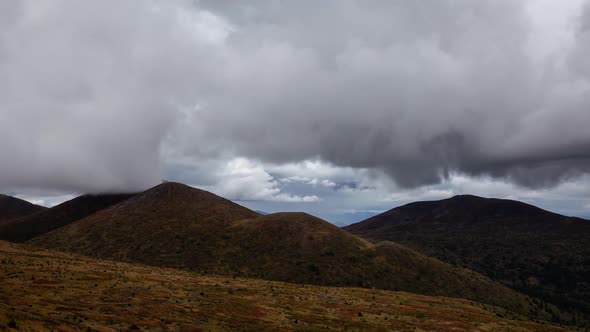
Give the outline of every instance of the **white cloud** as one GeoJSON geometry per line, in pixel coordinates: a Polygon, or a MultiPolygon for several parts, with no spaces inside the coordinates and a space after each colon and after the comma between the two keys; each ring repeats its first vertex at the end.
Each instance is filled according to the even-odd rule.
{"type": "Polygon", "coordinates": [[[315,195],[293,195],[281,191],[280,182],[276,180],[265,170],[262,164],[243,158],[236,158],[229,161],[215,176],[219,180],[207,188],[220,195],[239,201],[256,200],[265,201],[286,202],[290,203],[295,202],[304,202],[308,203],[321,201],[319,197],[315,195]]]}
{"type": "Polygon", "coordinates": [[[276,164],[272,163],[266,163],[266,169],[271,173],[275,173],[280,174],[286,178],[296,181],[309,181],[315,178],[355,178],[361,170],[349,167],[339,167],[318,159],[307,159],[298,162],[286,163],[280,163],[276,164]]]}
{"type": "Polygon", "coordinates": [[[43,199],[32,199],[28,201],[31,203],[37,205],[45,206],[46,203],[45,202],[43,199]]]}
{"type": "MultiPolygon", "coordinates": [[[[328,179],[311,178],[302,176],[291,176],[289,177],[283,177],[278,179],[279,182],[284,183],[302,183],[314,186],[315,187],[319,186],[335,188],[337,185],[336,183],[328,179]]],[[[299,171],[304,174],[305,170],[303,169],[299,171]]]]}
{"type": "Polygon", "coordinates": [[[18,194],[14,196],[34,204],[39,205],[47,207],[52,207],[62,203],[62,202],[70,200],[76,197],[76,194],[64,194],[56,192],[49,192],[45,193],[41,192],[34,192],[28,195],[18,194]]]}

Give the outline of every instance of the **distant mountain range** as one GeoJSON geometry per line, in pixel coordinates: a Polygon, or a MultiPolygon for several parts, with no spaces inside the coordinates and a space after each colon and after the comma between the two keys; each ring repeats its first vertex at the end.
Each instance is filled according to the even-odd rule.
{"type": "Polygon", "coordinates": [[[484,198],[467,195],[436,201],[416,202],[393,209],[343,229],[377,243],[383,241],[394,241],[451,264],[472,269],[519,291],[552,303],[567,311],[580,313],[583,317],[574,317],[573,320],[587,320],[590,307],[590,221],[556,214],[518,201],[484,198]]]}
{"type": "Polygon", "coordinates": [[[23,242],[69,224],[101,210],[130,198],[134,194],[105,194],[101,195],[85,195],[78,197],[49,209],[35,207],[30,209],[30,213],[22,213],[20,218],[14,218],[0,226],[0,240],[16,242],[23,242]]]}
{"type": "MultiPolygon", "coordinates": [[[[561,216],[520,202],[464,196],[433,202],[417,202],[394,209],[343,229],[305,213],[278,213],[263,215],[208,192],[172,182],[167,182],[141,193],[116,195],[85,195],[49,209],[31,207],[0,226],[0,239],[98,258],[189,270],[200,273],[332,286],[350,286],[412,292],[420,294],[463,298],[499,306],[531,318],[585,325],[588,311],[589,251],[585,240],[589,234],[590,223],[586,220],[561,216]]],[[[10,208],[0,214],[9,215],[10,208]]]]}

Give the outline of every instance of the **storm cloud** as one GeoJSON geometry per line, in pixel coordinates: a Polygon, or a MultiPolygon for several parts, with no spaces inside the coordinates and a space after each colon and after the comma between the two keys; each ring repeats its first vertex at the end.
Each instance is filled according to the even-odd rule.
{"type": "MultiPolygon", "coordinates": [[[[141,189],[172,176],[179,159],[206,164],[212,160],[234,160],[241,157],[278,165],[316,159],[335,166],[384,172],[399,186],[411,188],[442,183],[452,174],[490,177],[534,188],[548,187],[590,173],[590,6],[580,1],[563,1],[558,14],[549,1],[497,1],[445,0],[423,3],[412,1],[258,1],[116,1],[84,2],[61,0],[42,2],[10,0],[1,2],[0,19],[0,188],[36,187],[82,191],[116,191],[141,189]]],[[[274,183],[261,174],[265,183],[274,183]]]]}

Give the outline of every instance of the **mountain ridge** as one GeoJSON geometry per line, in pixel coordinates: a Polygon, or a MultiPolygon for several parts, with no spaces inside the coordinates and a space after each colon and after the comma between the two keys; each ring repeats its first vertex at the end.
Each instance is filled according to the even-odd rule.
{"type": "Polygon", "coordinates": [[[117,204],[29,241],[33,245],[95,257],[196,271],[200,273],[336,286],[361,286],[467,298],[505,307],[511,310],[547,319],[559,312],[556,308],[541,308],[526,297],[471,271],[454,267],[401,246],[385,244],[376,246],[321,219],[304,213],[278,213],[264,216],[212,193],[177,183],[164,183],[117,204]]]}
{"type": "Polygon", "coordinates": [[[14,197],[8,195],[0,194],[0,226],[11,222],[15,219],[41,211],[46,209],[45,207],[37,205],[21,199],[14,197]]]}
{"type": "Polygon", "coordinates": [[[85,194],[48,209],[44,209],[22,217],[14,219],[4,225],[0,225],[0,240],[5,240],[15,242],[23,242],[69,224],[103,209],[133,197],[136,194],[85,194]]]}
{"type": "Polygon", "coordinates": [[[401,206],[355,224],[343,228],[348,231],[376,243],[385,240],[401,243],[428,256],[434,257],[451,264],[468,268],[483,274],[521,292],[544,300],[566,310],[580,313],[587,317],[590,312],[590,246],[586,243],[590,233],[590,221],[581,218],[564,216],[522,202],[466,195],[435,201],[415,202],[401,206]]]}

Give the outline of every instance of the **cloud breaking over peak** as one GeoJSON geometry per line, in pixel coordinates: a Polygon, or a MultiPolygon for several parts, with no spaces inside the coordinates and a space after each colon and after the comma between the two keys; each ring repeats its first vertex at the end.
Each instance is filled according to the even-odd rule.
{"type": "MultiPolygon", "coordinates": [[[[444,182],[452,174],[486,176],[530,187],[549,187],[590,172],[590,9],[584,1],[562,1],[557,11],[553,1],[437,1],[426,5],[411,1],[324,1],[320,7],[313,1],[282,2],[156,1],[104,1],[91,3],[63,0],[47,3],[7,0],[0,7],[0,188],[38,188],[80,191],[121,191],[142,189],[159,182],[162,177],[181,177],[172,166],[178,160],[191,159],[203,165],[219,165],[218,161],[255,160],[277,166],[317,159],[336,167],[384,172],[401,187],[412,188],[444,182]]],[[[281,194],[265,170],[251,169],[241,180],[256,179],[260,190],[245,196],[250,199],[315,200],[314,196],[281,194]]],[[[222,185],[217,186],[242,198],[243,187],[233,182],[222,185]]],[[[208,179],[187,182],[207,185],[208,179]]]]}

